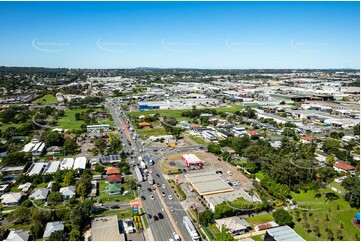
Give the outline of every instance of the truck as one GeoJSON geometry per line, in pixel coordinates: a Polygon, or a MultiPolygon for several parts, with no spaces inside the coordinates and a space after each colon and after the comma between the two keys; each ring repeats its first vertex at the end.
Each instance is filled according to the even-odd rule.
{"type": "Polygon", "coordinates": [[[143,181],[143,177],[140,170],[138,166],[135,166],[134,168],[136,175],[138,181],[141,182],[143,181]]]}
{"type": "Polygon", "coordinates": [[[196,229],[191,221],[188,216],[184,216],[183,219],[183,223],[186,229],[191,237],[193,241],[199,241],[200,239],[200,237],[196,229]]]}
{"type": "Polygon", "coordinates": [[[152,158],[148,156],[147,158],[148,164],[149,165],[153,165],[154,163],[152,158]]]}
{"type": "Polygon", "coordinates": [[[140,164],[140,168],[142,169],[146,169],[146,165],[145,162],[141,161],[140,164]]]}
{"type": "Polygon", "coordinates": [[[149,174],[148,178],[148,182],[151,186],[152,185],[154,184],[154,180],[152,176],[149,174]]]}

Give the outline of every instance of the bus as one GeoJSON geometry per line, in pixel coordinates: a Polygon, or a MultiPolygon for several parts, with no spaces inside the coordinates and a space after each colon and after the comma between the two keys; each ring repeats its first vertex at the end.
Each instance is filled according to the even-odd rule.
{"type": "Polygon", "coordinates": [[[183,219],[183,223],[186,229],[191,237],[193,241],[199,241],[200,239],[200,237],[192,222],[190,220],[188,216],[184,216],[183,219]]]}

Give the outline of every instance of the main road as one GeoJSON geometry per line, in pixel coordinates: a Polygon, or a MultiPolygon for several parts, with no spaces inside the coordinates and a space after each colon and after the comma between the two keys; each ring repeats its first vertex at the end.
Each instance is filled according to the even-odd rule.
{"type": "MultiPolygon", "coordinates": [[[[174,238],[172,233],[178,231],[183,239],[189,241],[192,239],[183,224],[183,216],[187,216],[177,197],[162,174],[157,164],[153,165],[148,165],[148,170],[151,170],[154,182],[162,185],[158,188],[160,192],[156,192],[150,184],[146,181],[137,183],[141,185],[141,189],[139,192],[139,196],[143,196],[142,203],[144,211],[152,216],[152,218],[148,220],[154,239],[158,241],[168,241],[174,238]],[[154,221],[153,215],[158,216],[160,212],[165,218],[154,221]],[[165,197],[158,195],[163,191],[166,195],[165,197]],[[154,201],[149,197],[152,195],[154,196],[154,201]],[[173,199],[169,199],[168,195],[171,195],[173,199]],[[168,208],[167,210],[163,205],[164,203],[168,208]],[[171,215],[173,219],[169,219],[171,215]]],[[[121,140],[124,145],[124,151],[133,150],[133,154],[131,159],[137,163],[139,155],[144,159],[148,156],[147,151],[148,153],[152,147],[145,147],[139,139],[133,139],[128,130],[128,124],[131,125],[127,117],[117,103],[107,101],[106,106],[113,118],[115,126],[118,128],[121,140]],[[128,142],[130,139],[130,145],[128,142]]],[[[134,177],[135,177],[134,169],[132,170],[134,177]]],[[[191,147],[191,149],[195,149],[197,147],[191,147]]],[[[163,157],[156,156],[160,159],[163,157]]]]}

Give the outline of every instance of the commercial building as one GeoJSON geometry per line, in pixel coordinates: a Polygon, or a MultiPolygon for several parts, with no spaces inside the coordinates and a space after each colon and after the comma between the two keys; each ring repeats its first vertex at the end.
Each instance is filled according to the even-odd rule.
{"type": "Polygon", "coordinates": [[[110,129],[110,125],[104,124],[100,125],[87,125],[87,132],[94,132],[109,131],[110,129]]]}
{"type": "Polygon", "coordinates": [[[203,164],[202,160],[199,159],[196,155],[192,154],[184,154],[183,156],[182,154],[182,159],[185,163],[187,167],[190,166],[202,166],[203,164]]]}
{"type": "Polygon", "coordinates": [[[112,215],[110,216],[106,216],[93,218],[91,222],[91,233],[90,240],[93,241],[125,241],[125,234],[120,232],[118,220],[117,215],[112,215]]]}
{"type": "Polygon", "coordinates": [[[168,109],[179,109],[192,108],[192,106],[210,106],[214,107],[219,105],[219,101],[218,99],[206,98],[191,98],[189,99],[176,99],[161,101],[156,101],[138,102],[138,107],[140,111],[144,111],[151,110],[159,109],[163,110],[168,109]]]}
{"type": "Polygon", "coordinates": [[[203,172],[205,173],[188,174],[184,176],[187,181],[194,189],[199,195],[203,196],[222,193],[234,191],[235,190],[220,177],[213,172],[203,172]]]}

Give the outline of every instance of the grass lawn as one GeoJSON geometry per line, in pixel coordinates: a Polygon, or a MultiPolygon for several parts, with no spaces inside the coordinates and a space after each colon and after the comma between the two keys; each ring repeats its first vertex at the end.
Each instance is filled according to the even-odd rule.
{"type": "Polygon", "coordinates": [[[192,140],[198,144],[204,145],[209,144],[209,143],[205,141],[202,137],[193,135],[187,135],[187,137],[188,137],[192,140]]]}
{"type": "Polygon", "coordinates": [[[263,239],[264,235],[254,235],[256,236],[252,236],[251,238],[256,241],[263,241],[263,239]]]}
{"type": "Polygon", "coordinates": [[[127,218],[131,218],[132,216],[132,209],[129,205],[129,208],[123,209],[115,209],[103,211],[104,212],[94,215],[94,217],[102,216],[113,215],[117,214],[116,215],[118,216],[118,220],[127,218]]]}
{"type": "Polygon", "coordinates": [[[336,193],[340,197],[336,200],[332,201],[326,201],[325,193],[334,192],[330,189],[320,189],[320,194],[323,195],[319,198],[315,198],[315,191],[302,192],[298,194],[292,192],[291,194],[294,200],[298,202],[299,208],[307,208],[309,212],[307,219],[311,229],[313,230],[316,218],[318,221],[318,225],[320,229],[321,236],[318,238],[312,230],[309,234],[303,226],[304,219],[301,211],[300,215],[301,221],[296,221],[294,211],[290,211],[294,216],[295,225],[294,230],[306,240],[328,240],[328,234],[325,230],[327,224],[329,229],[333,232],[334,238],[337,241],[337,230],[340,229],[340,224],[342,221],[343,227],[342,232],[343,240],[355,240],[355,235],[361,232],[352,224],[351,219],[355,217],[355,213],[359,210],[350,207],[348,202],[340,195],[336,193]],[[330,221],[326,221],[326,215],[327,215],[330,221]],[[339,205],[339,211],[337,208],[339,205]]]}
{"type": "MultiPolygon", "coordinates": [[[[142,140],[149,138],[151,136],[167,135],[167,133],[164,127],[153,127],[155,128],[150,128],[136,129],[140,136],[142,140]]],[[[136,127],[135,125],[134,127],[136,127]]]]}
{"type": "MultiPolygon", "coordinates": [[[[99,184],[99,195],[93,199],[97,200],[96,201],[100,200],[104,203],[105,202],[113,202],[117,201],[121,202],[128,201],[134,199],[134,197],[132,194],[124,195],[117,195],[109,196],[108,193],[105,188],[108,184],[104,181],[100,181],[99,184]]],[[[129,187],[125,184],[121,184],[121,187],[125,189],[122,191],[129,190],[129,187]]]]}
{"type": "Polygon", "coordinates": [[[335,181],[334,181],[329,184],[329,185],[337,189],[342,192],[346,192],[346,190],[344,189],[345,188],[340,185],[342,184],[335,181]]]}
{"type": "Polygon", "coordinates": [[[213,239],[215,235],[220,232],[216,225],[217,224],[211,224],[207,226],[208,231],[212,234],[213,237],[213,239]]]}
{"type": "Polygon", "coordinates": [[[44,95],[44,96],[33,101],[34,104],[42,105],[43,104],[57,104],[58,102],[56,98],[54,98],[56,97],[50,94],[46,94],[48,95],[44,95]]]}
{"type": "MultiPolygon", "coordinates": [[[[88,110],[87,108],[81,109],[83,108],[79,108],[75,109],[65,109],[64,112],[65,112],[64,116],[59,118],[57,124],[54,128],[59,128],[72,130],[70,129],[80,129],[82,124],[84,124],[84,121],[82,120],[76,120],[75,117],[75,113],[77,113],[84,112],[88,110]]],[[[111,121],[106,119],[104,120],[97,121],[100,123],[109,124],[114,126],[113,121],[111,121]]],[[[99,110],[99,108],[93,108],[93,110],[99,110]]]]}
{"type": "Polygon", "coordinates": [[[46,188],[48,185],[48,183],[43,183],[36,185],[36,188],[46,188]]]}
{"type": "Polygon", "coordinates": [[[21,229],[26,230],[30,230],[31,225],[29,224],[21,225],[23,224],[10,224],[12,225],[1,226],[1,229],[13,229],[17,230],[21,229]]]}
{"type": "Polygon", "coordinates": [[[2,124],[0,125],[0,129],[1,131],[5,131],[7,128],[12,127],[18,128],[23,124],[19,123],[21,124],[10,123],[8,124],[2,124]]]}
{"type": "Polygon", "coordinates": [[[274,219],[272,215],[267,213],[268,214],[263,214],[247,218],[246,221],[250,223],[251,225],[255,225],[264,223],[272,221],[274,221],[274,219]]]}

